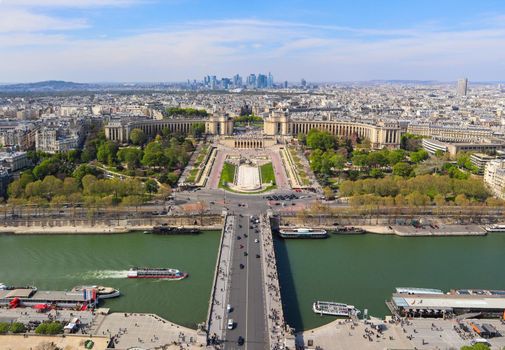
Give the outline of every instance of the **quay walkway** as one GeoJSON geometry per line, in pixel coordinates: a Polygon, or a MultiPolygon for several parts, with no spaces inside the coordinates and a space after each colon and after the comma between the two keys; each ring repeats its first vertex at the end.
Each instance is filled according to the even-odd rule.
{"type": "Polygon", "coordinates": [[[269,349],[275,350],[278,349],[295,349],[295,339],[285,321],[283,312],[280,288],[278,277],[277,267],[272,233],[270,221],[267,215],[260,216],[260,241],[262,253],[263,271],[263,280],[267,318],[269,342],[269,349]]]}

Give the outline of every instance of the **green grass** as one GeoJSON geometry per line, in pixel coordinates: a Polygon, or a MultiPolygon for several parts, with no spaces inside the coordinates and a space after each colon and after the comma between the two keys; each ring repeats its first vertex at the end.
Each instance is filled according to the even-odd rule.
{"type": "Polygon", "coordinates": [[[233,183],[236,170],[236,166],[230,163],[226,162],[225,162],[223,166],[219,183],[219,187],[222,188],[228,187],[223,185],[223,183],[233,183]]]}
{"type": "Polygon", "coordinates": [[[272,163],[269,163],[265,164],[260,167],[262,183],[270,183],[275,184],[275,177],[272,163]]]}

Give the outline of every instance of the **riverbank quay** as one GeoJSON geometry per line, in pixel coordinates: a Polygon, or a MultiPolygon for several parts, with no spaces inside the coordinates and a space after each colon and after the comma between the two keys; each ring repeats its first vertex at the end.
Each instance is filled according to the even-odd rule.
{"type": "Polygon", "coordinates": [[[206,326],[208,339],[207,340],[209,345],[217,345],[224,339],[224,335],[226,324],[227,307],[225,302],[228,298],[230,286],[231,250],[235,220],[235,216],[227,216],[225,220],[225,224],[222,230],[218,259],[217,259],[213,286],[211,292],[207,322],[206,326]]]}
{"type": "Polygon", "coordinates": [[[304,210],[292,210],[291,206],[281,207],[271,207],[280,218],[280,226],[296,226],[303,225],[313,227],[339,225],[359,226],[368,225],[372,226],[379,225],[385,226],[396,225],[403,225],[407,223],[423,221],[447,225],[462,224],[479,224],[484,225],[502,222],[505,212],[505,207],[477,206],[460,207],[456,206],[448,206],[440,207],[436,206],[418,207],[377,207],[361,206],[353,207],[344,205],[332,206],[326,204],[309,207],[304,210]]]}
{"type": "Polygon", "coordinates": [[[270,219],[267,215],[260,216],[260,242],[262,249],[262,257],[263,279],[265,295],[266,312],[269,338],[269,349],[295,349],[294,338],[291,334],[289,327],[285,321],[281,297],[281,293],[279,280],[271,226],[270,219]]]}
{"type": "MultiPolygon", "coordinates": [[[[481,338],[471,329],[470,323],[487,323],[493,325],[500,334],[505,334],[505,324],[497,319],[472,319],[460,321],[456,319],[436,319],[430,318],[398,319],[394,320],[388,316],[385,321],[378,319],[352,321],[339,319],[318,328],[297,333],[296,338],[297,349],[314,349],[319,348],[327,350],[340,350],[355,349],[372,350],[395,349],[429,350],[440,349],[458,349],[465,345],[471,345],[472,339],[481,338]],[[465,325],[469,331],[465,331],[460,325],[465,325]],[[378,331],[376,327],[380,325],[382,331],[378,331]]],[[[502,349],[505,345],[505,337],[501,336],[487,339],[493,349],[502,349]]]]}
{"type": "MultiPolygon", "coordinates": [[[[126,226],[120,225],[116,226],[110,225],[106,226],[98,225],[90,226],[92,225],[81,225],[79,226],[0,226],[0,234],[29,235],[61,235],[84,234],[118,234],[143,231],[149,231],[153,229],[153,226],[134,226],[130,225],[126,226]]],[[[221,225],[201,226],[188,225],[183,227],[188,228],[196,228],[203,231],[219,230],[223,227],[221,225]]]]}
{"type": "Polygon", "coordinates": [[[87,341],[93,341],[93,350],[105,350],[108,348],[109,340],[107,337],[103,337],[78,335],[71,335],[45,336],[32,334],[30,335],[19,334],[15,335],[0,335],[0,341],[1,349],[10,350],[48,349],[82,350],[86,350],[87,349],[85,345],[87,341]]]}
{"type": "Polygon", "coordinates": [[[143,349],[159,349],[163,348],[192,349],[201,348],[206,345],[199,336],[197,330],[190,329],[173,323],[153,314],[129,313],[115,313],[105,316],[101,319],[94,330],[93,335],[100,336],[108,336],[111,338],[115,348],[120,349],[138,348],[143,349]]]}
{"type": "MultiPolygon", "coordinates": [[[[9,309],[0,308],[0,322],[20,322],[28,326],[47,321],[57,321],[66,324],[77,318],[80,325],[77,335],[87,338],[98,339],[103,339],[105,346],[95,349],[106,349],[109,341],[113,342],[115,348],[123,349],[136,348],[150,349],[155,348],[171,348],[186,349],[201,348],[205,343],[195,330],[178,325],[153,314],[135,313],[120,313],[104,314],[99,309],[94,312],[88,311],[55,310],[45,313],[38,312],[34,309],[26,308],[9,309]]],[[[37,339],[33,333],[28,333],[29,338],[37,339]]],[[[60,336],[55,336],[53,342],[57,344],[60,336]]],[[[0,336],[1,349],[5,349],[2,342],[3,336],[0,336]]],[[[12,348],[14,349],[31,349],[28,347],[12,348]]],[[[81,349],[79,346],[74,349],[81,349]]]]}

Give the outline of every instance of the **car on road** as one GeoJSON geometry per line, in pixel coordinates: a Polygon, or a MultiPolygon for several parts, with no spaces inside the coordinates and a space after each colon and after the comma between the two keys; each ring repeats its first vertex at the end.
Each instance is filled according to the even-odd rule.
{"type": "Polygon", "coordinates": [[[260,255],[258,254],[256,254],[256,258],[260,258],[260,255]]]}
{"type": "Polygon", "coordinates": [[[241,336],[239,336],[237,342],[238,345],[241,346],[244,344],[244,338],[241,336]]]}
{"type": "Polygon", "coordinates": [[[255,243],[259,243],[259,239],[255,239],[254,241],[255,243]]]}
{"type": "Polygon", "coordinates": [[[240,240],[241,238],[241,236],[237,236],[237,240],[240,240]]]}
{"type": "Polygon", "coordinates": [[[244,237],[248,238],[247,237],[249,236],[245,233],[244,232],[244,237]]]}
{"type": "Polygon", "coordinates": [[[244,247],[244,245],[240,245],[240,249],[243,249],[244,247]]]}
{"type": "Polygon", "coordinates": [[[240,269],[244,269],[244,264],[241,264],[239,265],[240,269]]]}
{"type": "Polygon", "coordinates": [[[234,328],[235,324],[233,319],[229,319],[227,324],[227,328],[228,330],[232,330],[234,328]]]}
{"type": "Polygon", "coordinates": [[[229,313],[233,310],[230,304],[227,304],[227,312],[229,313]]]}

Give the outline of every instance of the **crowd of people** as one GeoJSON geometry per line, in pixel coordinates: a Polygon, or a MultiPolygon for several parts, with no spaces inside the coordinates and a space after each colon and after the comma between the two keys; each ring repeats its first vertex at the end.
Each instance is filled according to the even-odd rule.
{"type": "Polygon", "coordinates": [[[220,300],[225,300],[226,294],[228,289],[227,286],[229,274],[229,264],[234,225],[234,216],[227,216],[224,229],[224,234],[222,242],[221,254],[217,268],[217,277],[212,295],[212,306],[208,327],[208,345],[212,345],[216,346],[220,344],[224,336],[223,331],[226,312],[226,304],[220,300]]]}
{"type": "Polygon", "coordinates": [[[275,350],[284,348],[286,332],[286,326],[282,306],[280,289],[277,270],[273,239],[270,225],[267,218],[263,217],[261,221],[261,242],[263,246],[263,266],[265,279],[266,295],[266,305],[268,312],[268,318],[267,318],[270,342],[270,348],[275,350]]]}

